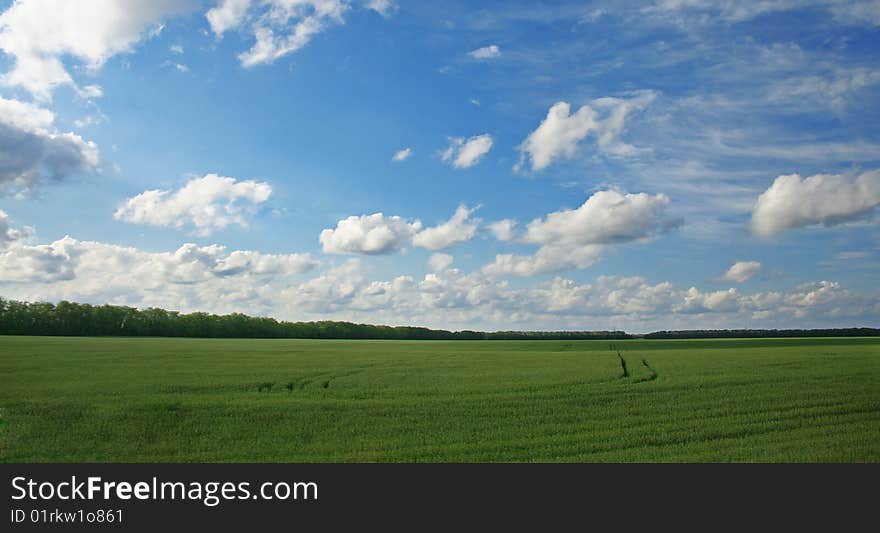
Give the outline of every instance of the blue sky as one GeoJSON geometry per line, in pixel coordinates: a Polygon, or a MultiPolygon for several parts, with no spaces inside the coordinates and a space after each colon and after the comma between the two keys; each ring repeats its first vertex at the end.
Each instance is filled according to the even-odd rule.
{"type": "Polygon", "coordinates": [[[0,5],[0,296],[19,299],[76,301],[267,315],[294,320],[337,319],[453,328],[512,329],[624,329],[638,332],[664,328],[876,326],[880,317],[880,127],[880,2],[851,0],[753,2],[686,0],[634,2],[414,2],[323,0],[214,1],[164,0],[148,3],[119,0],[21,0],[0,5]]]}

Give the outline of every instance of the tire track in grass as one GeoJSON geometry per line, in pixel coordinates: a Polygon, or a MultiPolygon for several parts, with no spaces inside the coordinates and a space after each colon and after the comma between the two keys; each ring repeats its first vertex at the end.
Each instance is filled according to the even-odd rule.
{"type": "MultiPolygon", "coordinates": [[[[620,349],[615,344],[609,344],[609,350],[615,352],[619,360],[622,371],[621,379],[627,379],[631,377],[626,360],[622,357],[620,349]]],[[[647,376],[641,377],[631,382],[634,384],[656,380],[659,376],[658,372],[652,367],[650,365],[645,358],[642,358],[642,364],[649,372],[647,376]]]]}

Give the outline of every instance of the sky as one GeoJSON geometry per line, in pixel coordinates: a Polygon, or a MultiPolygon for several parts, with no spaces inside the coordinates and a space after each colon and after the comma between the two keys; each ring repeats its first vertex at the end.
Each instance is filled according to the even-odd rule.
{"type": "Polygon", "coordinates": [[[0,297],[28,301],[74,301],[221,313],[239,312],[288,320],[336,320],[458,329],[655,331],[660,329],[878,327],[880,316],[880,0],[669,0],[613,2],[334,0],[0,0],[0,297]]]}

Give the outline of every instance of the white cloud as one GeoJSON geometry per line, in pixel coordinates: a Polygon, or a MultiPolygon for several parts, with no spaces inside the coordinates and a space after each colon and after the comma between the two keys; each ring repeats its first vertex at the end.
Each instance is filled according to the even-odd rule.
{"type": "Polygon", "coordinates": [[[428,260],[428,267],[431,273],[439,273],[448,270],[453,263],[453,256],[445,253],[433,253],[428,260]]]}
{"type": "Polygon", "coordinates": [[[317,313],[326,313],[346,309],[351,306],[355,297],[365,284],[360,261],[356,259],[350,259],[343,264],[329,269],[317,277],[297,285],[289,286],[279,294],[291,308],[303,309],[317,313]]]}
{"type": "MultiPolygon", "coordinates": [[[[351,7],[351,2],[344,0],[263,0],[256,2],[249,0],[218,0],[205,15],[216,37],[221,38],[226,31],[244,26],[255,39],[253,46],[238,56],[242,66],[249,67],[271,63],[282,57],[302,49],[317,35],[331,26],[344,24],[344,17],[351,7]]],[[[384,17],[389,17],[397,8],[396,2],[389,0],[368,0],[363,4],[366,9],[375,11],[384,17]]]]}
{"type": "Polygon", "coordinates": [[[876,0],[764,0],[760,1],[740,0],[660,0],[642,9],[643,14],[655,15],[676,14],[681,13],[692,16],[692,22],[705,23],[717,20],[736,23],[753,19],[763,15],[794,10],[801,8],[826,8],[837,21],[860,25],[880,25],[880,2],[876,0]]]}
{"type": "Polygon", "coordinates": [[[740,283],[746,282],[759,272],[762,266],[760,262],[756,261],[738,261],[731,266],[724,275],[723,279],[740,283]]]}
{"type": "Polygon", "coordinates": [[[75,277],[71,256],[54,244],[52,245],[24,246],[11,247],[0,253],[0,279],[4,283],[49,283],[70,280],[75,277]]]}
{"type": "Polygon", "coordinates": [[[843,22],[859,25],[867,25],[880,26],[880,1],[876,0],[854,0],[848,1],[844,0],[831,3],[831,10],[835,18],[843,22]]]}
{"type": "Polygon", "coordinates": [[[211,27],[213,33],[219,37],[228,30],[238,27],[244,19],[251,4],[251,0],[219,0],[216,6],[207,11],[205,15],[211,27]]]}
{"type": "Polygon", "coordinates": [[[560,245],[546,245],[540,247],[536,253],[531,255],[498,254],[492,263],[485,265],[482,270],[485,274],[492,276],[504,276],[508,275],[529,276],[575,269],[585,269],[596,263],[600,258],[604,248],[600,245],[581,245],[572,247],[560,245]]]}
{"type": "Polygon", "coordinates": [[[33,228],[13,229],[4,213],[0,212],[0,235],[6,235],[6,247],[0,242],[0,285],[4,293],[11,291],[17,297],[32,300],[63,299],[104,303],[111,302],[162,306],[173,309],[184,308],[222,308],[225,302],[247,303],[250,296],[257,302],[291,284],[301,275],[317,267],[319,263],[309,254],[269,254],[253,251],[228,251],[221,245],[199,246],[188,243],[171,252],[148,252],[133,248],[98,242],[77,240],[68,236],[48,244],[32,245],[25,243],[33,233],[33,228]]]}
{"type": "Polygon", "coordinates": [[[0,49],[15,59],[13,69],[2,77],[2,83],[26,89],[39,99],[48,100],[55,87],[76,84],[61,59],[68,56],[79,60],[90,70],[98,70],[111,56],[128,51],[165,17],[181,12],[192,4],[186,0],[154,0],[147,2],[134,2],[122,0],[18,0],[0,15],[0,49]]]}
{"type": "Polygon", "coordinates": [[[344,23],[343,15],[350,7],[348,2],[341,0],[268,0],[257,3],[244,0],[223,0],[206,13],[213,32],[219,39],[224,32],[242,25],[247,19],[250,23],[249,28],[256,41],[248,51],[239,54],[239,60],[244,67],[251,67],[262,64],[269,64],[284,56],[297,51],[307,45],[313,37],[324,30],[330,25],[344,23]]]}
{"type": "Polygon", "coordinates": [[[481,60],[492,59],[500,57],[501,53],[499,46],[495,44],[483,47],[468,52],[469,56],[474,59],[481,60]]]}
{"type": "Polygon", "coordinates": [[[515,230],[517,223],[514,219],[505,219],[488,224],[489,229],[495,237],[497,239],[501,241],[511,241],[516,237],[515,230]]]}
{"type": "Polygon", "coordinates": [[[407,147],[398,151],[393,155],[392,160],[396,162],[403,161],[411,157],[413,153],[412,149],[407,147]]]}
{"type": "Polygon", "coordinates": [[[688,313],[735,311],[740,305],[739,299],[739,294],[735,288],[731,288],[727,290],[722,290],[706,293],[701,292],[696,287],[692,287],[684,293],[682,302],[674,306],[673,310],[677,312],[688,313]]]}
{"type": "Polygon", "coordinates": [[[88,115],[82,118],[74,120],[74,126],[79,129],[82,129],[94,125],[102,123],[106,118],[105,116],[101,115],[88,115]]]}
{"type": "Polygon", "coordinates": [[[570,104],[566,102],[559,102],[553,105],[540,125],[517,147],[521,154],[520,161],[514,168],[519,172],[530,160],[532,170],[542,170],[560,158],[572,159],[581,148],[581,142],[593,133],[597,148],[600,152],[617,156],[632,155],[640,150],[620,140],[628,117],[635,111],[645,108],[657,97],[654,91],[640,91],[629,99],[607,97],[593,100],[590,105],[585,105],[572,114],[570,104]]]}
{"type": "Polygon", "coordinates": [[[186,73],[190,70],[188,66],[184,64],[170,61],[166,61],[162,63],[163,67],[173,68],[179,72],[186,73]]]}
{"type": "Polygon", "coordinates": [[[21,228],[16,228],[12,227],[10,218],[5,211],[0,210],[0,250],[4,249],[12,245],[24,242],[32,237],[34,233],[34,229],[28,226],[21,228]]]}
{"type": "Polygon", "coordinates": [[[101,98],[103,97],[103,90],[101,86],[95,84],[91,84],[81,87],[79,87],[77,91],[78,96],[86,100],[91,100],[101,98]]]}
{"type": "Polygon", "coordinates": [[[441,250],[456,244],[467,241],[473,238],[478,228],[479,220],[469,220],[469,218],[477,208],[470,208],[461,204],[449,220],[435,227],[426,228],[413,236],[413,245],[431,250],[441,250]]]}
{"type": "Polygon", "coordinates": [[[474,136],[467,139],[461,138],[449,138],[450,145],[441,154],[443,162],[451,162],[454,168],[462,169],[471,167],[479,163],[483,156],[490,151],[493,145],[493,140],[490,134],[481,134],[483,135],[474,136]]]}
{"type": "Polygon", "coordinates": [[[794,76],[775,83],[769,89],[767,97],[770,102],[787,102],[802,108],[811,101],[822,107],[827,106],[841,113],[847,107],[853,95],[872,85],[880,83],[880,71],[864,68],[849,68],[836,67],[830,73],[822,75],[818,74],[794,76]]]}
{"type": "Polygon", "coordinates": [[[718,2],[709,0],[660,0],[642,10],[646,13],[657,13],[681,11],[701,11],[714,12],[720,19],[734,22],[747,20],[766,13],[788,10],[804,2],[797,0],[777,0],[753,2],[734,0],[727,0],[718,2]]]}
{"type": "Polygon", "coordinates": [[[479,220],[470,220],[470,216],[476,209],[461,205],[449,220],[435,227],[424,228],[420,219],[410,222],[399,216],[386,216],[380,212],[371,215],[351,216],[338,222],[335,229],[324,229],[319,236],[324,252],[336,254],[363,254],[372,255],[396,253],[411,244],[415,246],[432,250],[440,250],[471,239],[476,233],[479,220]]]}
{"type": "Polygon", "coordinates": [[[94,170],[99,162],[99,153],[96,145],[71,132],[61,133],[54,128],[54,114],[50,111],[28,103],[0,98],[0,194],[28,195],[40,181],[59,180],[77,172],[94,170]]]}
{"type": "Polygon", "coordinates": [[[209,174],[203,177],[191,179],[181,188],[175,191],[167,190],[149,190],[129,199],[115,211],[114,218],[125,222],[157,226],[181,228],[191,225],[199,235],[209,235],[212,231],[225,228],[230,225],[248,226],[246,216],[253,213],[255,207],[268,200],[272,192],[271,186],[267,183],[250,180],[240,181],[233,178],[209,174]]]}
{"type": "Polygon", "coordinates": [[[423,228],[421,222],[417,220],[411,223],[398,216],[386,216],[380,212],[371,215],[351,216],[338,222],[335,229],[324,229],[320,234],[319,239],[325,253],[342,254],[348,253],[373,255],[378,254],[390,254],[398,251],[409,243],[413,235],[423,228]]]}
{"type": "Polygon", "coordinates": [[[829,226],[849,221],[866,216],[880,204],[880,171],[874,170],[855,176],[820,174],[804,178],[797,174],[779,176],[769,188],[759,196],[753,207],[750,225],[752,231],[757,234],[767,236],[777,234],[789,229],[818,224],[829,226]]]}
{"type": "Polygon", "coordinates": [[[662,219],[664,211],[670,200],[664,194],[650,195],[645,193],[625,194],[615,190],[606,190],[594,193],[579,208],[562,210],[548,214],[544,219],[536,219],[529,224],[523,240],[530,243],[575,245],[606,244],[642,239],[667,230],[668,226],[662,219]]]}
{"type": "Polygon", "coordinates": [[[367,8],[375,11],[384,17],[387,17],[394,13],[398,8],[397,3],[393,0],[367,0],[367,8]]]}
{"type": "Polygon", "coordinates": [[[184,47],[181,45],[172,45],[169,47],[169,51],[175,54],[179,55],[184,53],[184,47]]]}
{"type": "MultiPolygon", "coordinates": [[[[494,262],[484,266],[483,271],[494,276],[511,274],[526,276],[566,270],[587,268],[598,261],[605,245],[646,239],[671,229],[677,222],[664,219],[664,212],[669,200],[664,194],[626,194],[613,190],[596,192],[576,209],[566,209],[548,214],[545,218],[532,220],[520,240],[526,243],[541,245],[536,254],[528,256],[505,254],[497,255],[494,262]]],[[[505,224],[500,227],[503,236],[512,237],[512,225],[505,224]]]]}
{"type": "Polygon", "coordinates": [[[535,302],[535,307],[558,315],[601,316],[619,316],[643,317],[666,312],[680,300],[680,294],[669,281],[651,285],[642,277],[599,276],[592,284],[579,284],[571,280],[556,277],[528,291],[529,298],[535,302]]]}

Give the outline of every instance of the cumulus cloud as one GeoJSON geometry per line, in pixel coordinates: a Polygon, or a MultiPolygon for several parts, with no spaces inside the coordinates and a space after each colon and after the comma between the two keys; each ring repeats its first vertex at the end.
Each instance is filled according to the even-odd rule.
{"type": "Polygon", "coordinates": [[[510,219],[504,219],[492,223],[487,226],[496,239],[503,241],[512,241],[516,236],[516,231],[515,229],[517,224],[516,220],[510,219]]]}
{"type": "Polygon", "coordinates": [[[34,229],[28,226],[21,228],[13,228],[9,215],[4,211],[0,209],[0,250],[4,249],[14,244],[21,243],[34,236],[34,229]]]}
{"type": "MultiPolygon", "coordinates": [[[[545,217],[533,220],[520,238],[521,242],[541,245],[538,252],[530,256],[507,254],[497,255],[494,262],[485,266],[483,271],[491,275],[532,275],[576,268],[581,269],[591,266],[600,258],[604,245],[646,239],[675,227],[678,222],[664,219],[665,209],[670,200],[663,194],[626,194],[613,190],[595,192],[578,209],[566,209],[551,213],[545,217]]],[[[512,237],[512,226],[505,221],[505,225],[501,227],[503,236],[512,237]]]]}
{"type": "Polygon", "coordinates": [[[386,216],[380,212],[371,215],[351,216],[338,222],[336,228],[323,230],[319,236],[324,252],[336,254],[358,254],[375,255],[396,253],[411,244],[415,246],[432,250],[440,250],[471,239],[476,233],[480,221],[470,219],[470,215],[477,209],[461,205],[449,220],[434,227],[424,228],[420,220],[409,221],[399,216],[386,216]]]}
{"type": "Polygon", "coordinates": [[[60,180],[78,171],[90,171],[95,169],[99,162],[99,153],[96,145],[71,132],[61,133],[53,126],[54,114],[49,110],[27,103],[0,97],[0,194],[29,194],[40,181],[60,180]]]}
{"type": "Polygon", "coordinates": [[[203,177],[192,179],[177,191],[165,190],[149,190],[130,198],[115,211],[114,218],[125,222],[165,227],[182,228],[186,226],[192,226],[197,234],[204,236],[233,224],[247,228],[247,216],[253,213],[256,206],[268,200],[272,192],[271,186],[267,183],[250,180],[240,181],[233,178],[208,174],[203,177]]]}
{"type": "Polygon", "coordinates": [[[592,134],[595,138],[596,147],[599,152],[615,156],[625,156],[637,153],[639,149],[620,140],[629,116],[634,112],[645,108],[657,97],[654,91],[639,91],[628,99],[608,97],[596,99],[572,113],[570,104],[566,102],[559,102],[553,105],[542,122],[518,147],[521,154],[519,163],[514,167],[517,172],[530,163],[532,170],[537,171],[545,168],[560,158],[572,159],[582,147],[582,141],[592,134]]]}
{"type": "Polygon", "coordinates": [[[756,261],[739,261],[735,263],[728,269],[723,278],[724,280],[733,281],[740,283],[746,282],[759,272],[762,266],[760,262],[756,261]]]}
{"type": "Polygon", "coordinates": [[[529,298],[533,300],[536,309],[559,315],[600,316],[618,316],[644,317],[656,313],[666,312],[680,301],[681,295],[670,282],[663,282],[651,285],[642,277],[599,276],[594,283],[580,284],[568,279],[556,277],[527,291],[529,298]]]}
{"type": "Polygon", "coordinates": [[[205,15],[208,21],[212,31],[217,37],[221,37],[225,32],[238,26],[242,23],[252,2],[251,0],[220,0],[215,7],[208,10],[205,15]]]}
{"type": "Polygon", "coordinates": [[[453,263],[453,256],[445,253],[436,253],[431,255],[428,261],[428,267],[430,272],[435,273],[439,273],[448,270],[453,263]]]}
{"type": "Polygon", "coordinates": [[[461,204],[450,219],[440,225],[424,229],[413,236],[413,245],[431,250],[444,249],[456,244],[467,241],[473,238],[477,231],[479,220],[471,220],[470,217],[477,208],[470,208],[461,204]]]}
{"type": "Polygon", "coordinates": [[[866,216],[880,204],[880,171],[874,170],[856,176],[820,174],[804,178],[797,174],[779,176],[769,188],[759,196],[752,209],[750,225],[752,231],[759,235],[768,236],[777,234],[790,229],[819,224],[830,226],[846,222],[866,216]]]}
{"type": "Polygon", "coordinates": [[[599,245],[582,245],[571,247],[560,245],[546,245],[540,247],[536,253],[532,255],[498,254],[492,263],[483,266],[482,271],[491,276],[504,276],[508,275],[529,276],[575,269],[585,269],[596,263],[601,257],[604,248],[599,245]]]}
{"type": "Polygon", "coordinates": [[[665,194],[650,195],[645,193],[627,194],[614,190],[597,191],[576,209],[566,209],[548,214],[545,218],[532,221],[528,226],[523,239],[526,242],[544,244],[552,243],[567,244],[606,244],[629,241],[644,238],[665,231],[669,227],[661,219],[669,200],[665,194]]]}
{"type": "Polygon", "coordinates": [[[293,308],[318,313],[330,313],[350,308],[354,304],[354,300],[364,289],[366,284],[362,271],[361,262],[357,259],[350,259],[341,265],[332,267],[317,277],[296,285],[287,286],[279,295],[293,308]]]}
{"type": "Polygon", "coordinates": [[[12,247],[0,252],[0,283],[50,283],[59,281],[72,280],[75,276],[71,256],[64,250],[63,243],[59,242],[52,245],[24,246],[12,247]]]}
{"type": "Polygon", "coordinates": [[[694,313],[716,311],[735,311],[739,305],[738,298],[739,294],[735,288],[705,293],[700,291],[696,287],[692,287],[684,293],[682,302],[674,306],[673,310],[677,312],[686,313],[694,313]]]}
{"type": "Polygon", "coordinates": [[[488,46],[482,47],[468,52],[468,54],[471,58],[479,60],[493,59],[501,56],[501,51],[498,45],[493,44],[488,46]]]}
{"type": "Polygon", "coordinates": [[[405,148],[398,151],[393,155],[392,160],[396,162],[403,161],[409,158],[413,153],[412,148],[405,148]]]}
{"type": "Polygon", "coordinates": [[[365,254],[372,255],[393,253],[398,251],[409,243],[413,235],[422,229],[422,223],[417,220],[411,223],[398,216],[386,216],[380,212],[371,215],[351,216],[338,222],[335,229],[324,229],[320,234],[319,239],[325,253],[340,254],[365,254]]]}
{"type": "Polygon", "coordinates": [[[450,145],[441,153],[442,161],[451,163],[453,167],[458,169],[469,168],[479,163],[483,156],[490,151],[493,145],[493,140],[490,134],[483,134],[466,139],[459,137],[449,137],[450,145]]]}
{"type": "Polygon", "coordinates": [[[21,87],[40,99],[48,100],[56,87],[66,85],[76,86],[62,60],[65,56],[75,58],[90,70],[98,70],[111,56],[128,51],[166,17],[188,9],[193,3],[187,0],[154,0],[147,2],[134,2],[122,0],[18,0],[0,15],[0,50],[14,58],[13,69],[1,77],[2,84],[21,87]]]}

